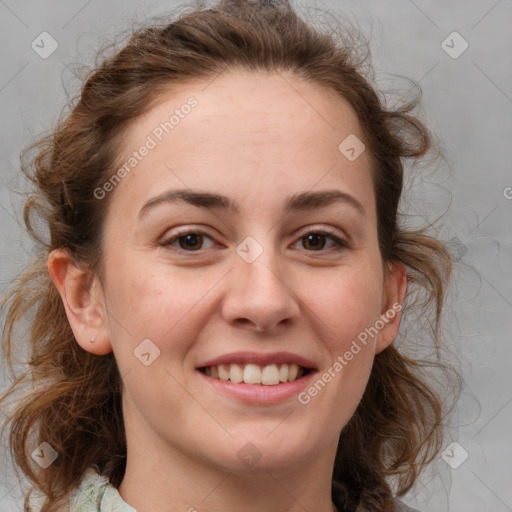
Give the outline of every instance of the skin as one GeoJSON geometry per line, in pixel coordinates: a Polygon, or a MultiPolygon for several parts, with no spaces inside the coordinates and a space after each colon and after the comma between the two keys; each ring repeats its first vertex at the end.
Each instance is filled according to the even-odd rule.
{"type": "Polygon", "coordinates": [[[118,490],[125,501],[140,512],[209,511],[332,511],[330,491],[333,465],[339,434],[356,409],[367,382],[375,354],[387,347],[399,333],[400,313],[387,323],[307,406],[294,398],[272,405],[246,405],[215,391],[195,369],[199,363],[232,351],[292,352],[314,360],[320,375],[348,350],[353,340],[396,304],[401,304],[406,292],[405,268],[397,263],[385,272],[378,246],[376,211],[368,148],[352,163],[337,148],[350,133],[364,140],[356,115],[347,102],[329,90],[288,74],[230,71],[208,81],[184,85],[169,92],[132,124],[125,137],[126,154],[119,155],[121,163],[144,142],[148,134],[193,95],[199,103],[110,193],[108,213],[104,221],[103,270],[90,284],[64,250],[53,250],[48,261],[49,272],[62,297],[76,340],[86,350],[99,355],[113,351],[123,379],[123,413],[128,445],[126,474],[118,490]],[[138,217],[143,204],[165,191],[183,188],[226,194],[241,206],[238,215],[219,209],[199,208],[183,202],[160,204],[138,217]],[[294,193],[332,189],[348,193],[364,207],[364,215],[347,203],[336,203],[309,211],[282,213],[285,200],[294,193]],[[147,337],[159,348],[160,356],[146,367],[134,355],[134,350],[147,337]],[[254,262],[248,263],[234,250],[248,236],[252,236],[264,250],[254,262]],[[329,228],[351,246],[339,249],[331,238],[303,241],[304,233],[329,228]],[[207,233],[201,241],[174,241],[174,249],[162,244],[181,228],[207,233]],[[236,454],[249,441],[262,456],[254,467],[246,467],[236,454]]]}

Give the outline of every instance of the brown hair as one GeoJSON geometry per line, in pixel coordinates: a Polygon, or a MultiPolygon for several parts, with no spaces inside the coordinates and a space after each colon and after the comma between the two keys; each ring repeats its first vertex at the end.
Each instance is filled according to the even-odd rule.
{"type": "Polygon", "coordinates": [[[10,426],[9,446],[15,463],[34,484],[24,501],[28,511],[30,495],[37,487],[46,497],[42,512],[48,512],[79,483],[87,467],[93,465],[117,487],[123,479],[126,460],[126,444],[121,407],[121,381],[113,354],[98,356],[85,351],[76,343],[59,295],[48,274],[46,259],[51,249],[66,248],[78,264],[97,273],[101,265],[101,227],[109,199],[95,200],[94,190],[113,174],[126,125],[146,111],[159,94],[174,84],[213,77],[227,69],[285,71],[335,91],[349,102],[356,112],[371,154],[377,205],[379,243],[384,264],[399,261],[406,265],[409,289],[405,311],[406,317],[416,311],[431,318],[429,332],[423,331],[421,341],[429,339],[436,355],[432,361],[418,361],[405,355],[393,344],[377,356],[362,400],[340,437],[333,478],[345,486],[345,511],[393,511],[392,481],[399,497],[410,489],[422,469],[439,452],[445,411],[437,391],[422,372],[428,365],[442,368],[440,322],[445,288],[451,273],[451,259],[443,244],[424,230],[406,230],[397,209],[403,186],[404,161],[413,162],[436,149],[425,126],[412,113],[419,99],[394,108],[387,108],[363,73],[364,62],[350,35],[324,33],[305,23],[285,1],[222,0],[212,8],[194,7],[173,22],[158,23],[135,31],[124,48],[102,62],[87,78],[80,95],[53,132],[26,150],[22,162],[35,150],[37,154],[21,167],[34,186],[25,204],[25,225],[39,245],[39,254],[17,279],[2,303],[7,312],[3,338],[4,350],[13,375],[14,346],[25,340],[29,349],[29,367],[0,398],[0,404],[30,383],[32,388],[14,399],[15,407],[1,429],[10,426]],[[46,470],[33,463],[27,446],[34,446],[48,440],[59,456],[46,470]],[[49,231],[49,241],[38,235],[30,220],[35,215],[44,220],[49,231]],[[17,333],[23,319],[30,314],[28,336],[17,333]]]}

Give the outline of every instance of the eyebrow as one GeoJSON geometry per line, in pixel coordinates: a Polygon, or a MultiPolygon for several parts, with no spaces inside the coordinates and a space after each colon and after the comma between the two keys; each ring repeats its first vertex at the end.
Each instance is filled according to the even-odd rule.
{"type": "MultiPolygon", "coordinates": [[[[167,191],[151,199],[143,205],[139,213],[139,218],[142,218],[149,210],[157,205],[164,203],[172,203],[178,201],[182,201],[197,207],[204,208],[212,208],[220,210],[225,210],[232,214],[236,214],[240,212],[240,205],[232,199],[226,196],[220,194],[207,192],[195,191],[191,189],[179,189],[167,191]]],[[[312,191],[304,192],[295,194],[286,199],[284,209],[284,213],[296,211],[306,211],[324,207],[337,203],[342,203],[351,206],[364,216],[366,216],[365,210],[361,203],[351,195],[341,191],[333,189],[334,190],[312,191]]]]}

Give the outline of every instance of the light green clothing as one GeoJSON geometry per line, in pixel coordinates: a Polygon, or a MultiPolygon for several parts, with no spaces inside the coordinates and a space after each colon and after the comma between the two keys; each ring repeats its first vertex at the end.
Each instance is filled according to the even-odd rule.
{"type": "MultiPolygon", "coordinates": [[[[82,481],[70,497],[70,505],[69,512],[136,512],[136,510],[124,501],[115,487],[110,484],[107,477],[99,475],[96,470],[92,468],[88,468],[84,474],[82,481]]],[[[406,506],[398,500],[396,500],[397,512],[419,512],[406,506]]]]}
{"type": "Polygon", "coordinates": [[[136,512],[136,510],[124,501],[115,487],[110,484],[107,477],[99,475],[93,468],[88,468],[85,473],[80,484],[71,496],[69,512],[136,512]]]}

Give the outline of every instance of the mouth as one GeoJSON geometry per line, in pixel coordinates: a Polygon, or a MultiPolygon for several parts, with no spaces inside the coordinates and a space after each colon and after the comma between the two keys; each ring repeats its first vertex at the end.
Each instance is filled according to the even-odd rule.
{"type": "Polygon", "coordinates": [[[254,363],[229,363],[199,367],[198,370],[205,375],[214,379],[237,384],[246,384],[264,386],[275,386],[289,382],[293,382],[302,378],[314,371],[313,369],[293,363],[275,363],[262,366],[254,363]]]}

